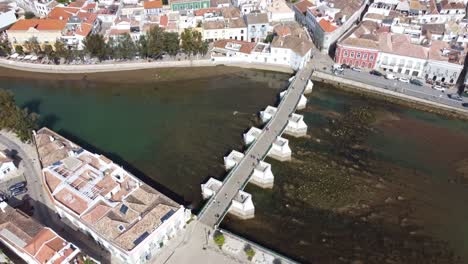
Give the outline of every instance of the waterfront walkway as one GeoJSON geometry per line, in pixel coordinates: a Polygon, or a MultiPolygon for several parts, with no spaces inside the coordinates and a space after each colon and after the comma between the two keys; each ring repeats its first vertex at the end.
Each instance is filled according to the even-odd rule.
{"type": "Polygon", "coordinates": [[[4,58],[0,58],[0,67],[3,67],[23,71],[43,73],[72,74],[84,74],[100,72],[111,72],[148,69],[187,67],[209,67],[222,65],[245,68],[291,73],[294,71],[286,66],[260,63],[233,63],[225,62],[221,64],[217,63],[205,58],[197,59],[194,57],[191,59],[172,60],[170,59],[153,61],[149,62],[145,60],[128,61],[122,62],[105,61],[94,64],[82,64],[78,65],[64,64],[60,65],[50,64],[44,64],[10,60],[4,58]]]}
{"type": "Polygon", "coordinates": [[[231,204],[231,200],[235,197],[239,190],[243,188],[249,180],[251,174],[257,164],[258,159],[263,160],[277,136],[281,135],[283,130],[287,124],[290,114],[294,113],[299,100],[312,73],[312,64],[308,63],[305,67],[298,72],[288,88],[288,90],[278,107],[277,112],[267,124],[264,128],[260,136],[246,152],[244,157],[241,161],[228,175],[220,189],[207,203],[197,217],[203,223],[211,227],[217,226],[226,213],[231,204]]]}

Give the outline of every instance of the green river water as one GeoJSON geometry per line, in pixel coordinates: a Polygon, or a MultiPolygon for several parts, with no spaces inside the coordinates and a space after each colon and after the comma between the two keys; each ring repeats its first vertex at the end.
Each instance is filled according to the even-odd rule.
{"type": "MultiPolygon", "coordinates": [[[[345,263],[362,260],[366,263],[391,262],[392,256],[422,250],[434,261],[425,261],[417,256],[400,260],[420,260],[424,263],[447,263],[445,256],[452,253],[468,262],[468,186],[463,161],[468,159],[468,123],[397,106],[391,106],[363,97],[348,94],[317,82],[309,99],[308,108],[303,111],[310,135],[308,139],[290,139],[294,160],[288,164],[270,160],[275,178],[275,187],[271,190],[263,190],[249,184],[246,190],[252,194],[256,210],[256,218],[244,222],[228,217],[223,223],[224,227],[302,262],[345,263]],[[308,177],[296,179],[295,164],[302,161],[302,167],[324,166],[335,157],[326,156],[325,162],[319,163],[306,160],[313,155],[327,155],[327,147],[317,141],[330,119],[346,112],[349,107],[372,104],[379,117],[374,127],[375,131],[366,142],[372,150],[373,165],[368,176],[370,182],[378,179],[386,185],[385,192],[371,191],[369,196],[361,197],[355,189],[342,193],[352,200],[372,200],[377,207],[383,198],[405,196],[406,218],[414,220],[414,227],[425,235],[407,237],[398,225],[394,226],[388,223],[361,225],[350,231],[346,223],[359,221],[338,213],[335,208],[294,201],[286,193],[294,190],[298,180],[308,182],[308,177]],[[416,237],[422,245],[436,239],[443,256],[438,258],[423,246],[419,248],[410,240],[416,237]],[[386,247],[383,259],[370,253],[386,247]],[[342,235],[331,236],[332,231],[323,234],[328,228],[342,235]],[[407,241],[410,251],[394,250],[406,246],[407,241]],[[388,237],[395,242],[389,246],[384,243],[388,237]],[[364,237],[356,236],[356,232],[370,234],[364,237]]],[[[242,133],[255,124],[257,111],[276,102],[278,93],[287,85],[288,75],[239,69],[235,74],[221,74],[215,77],[165,82],[118,83],[93,81],[53,81],[49,80],[0,77],[0,88],[12,89],[18,102],[41,114],[41,125],[49,127],[93,151],[105,154],[150,184],[197,210],[201,203],[200,184],[210,177],[222,178],[225,173],[221,158],[232,149],[242,149],[242,133]]],[[[397,214],[398,207],[385,213],[397,214]]],[[[358,169],[352,173],[360,174],[358,169]]]]}

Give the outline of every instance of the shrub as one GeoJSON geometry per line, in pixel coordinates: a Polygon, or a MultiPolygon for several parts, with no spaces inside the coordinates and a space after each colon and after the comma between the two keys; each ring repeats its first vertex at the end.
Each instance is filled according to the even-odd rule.
{"type": "Polygon", "coordinates": [[[213,236],[214,242],[221,248],[225,242],[225,238],[223,234],[220,232],[218,231],[217,230],[213,236]]]}
{"type": "Polygon", "coordinates": [[[251,246],[247,244],[244,248],[244,251],[247,256],[249,260],[253,260],[251,259],[255,256],[255,252],[254,250],[251,246]]]}

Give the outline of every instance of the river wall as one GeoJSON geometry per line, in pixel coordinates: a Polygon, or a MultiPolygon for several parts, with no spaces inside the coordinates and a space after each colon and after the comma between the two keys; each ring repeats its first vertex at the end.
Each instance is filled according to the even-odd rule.
{"type": "Polygon", "coordinates": [[[364,83],[344,78],[334,75],[318,71],[314,71],[312,78],[313,80],[331,84],[345,90],[359,91],[376,95],[383,95],[392,101],[396,101],[406,104],[411,107],[431,112],[435,112],[439,114],[451,116],[463,119],[468,119],[468,109],[457,108],[436,102],[419,98],[418,98],[400,93],[364,83]]]}
{"type": "Polygon", "coordinates": [[[105,62],[97,64],[75,65],[59,65],[43,64],[26,62],[10,60],[1,58],[0,61],[0,67],[4,67],[17,70],[23,71],[45,73],[57,73],[62,74],[108,72],[145,69],[162,68],[187,67],[208,67],[221,65],[237,67],[288,73],[293,73],[294,71],[288,67],[278,65],[249,63],[233,63],[225,62],[221,64],[220,63],[216,63],[208,59],[194,60],[169,61],[139,62],[115,62],[111,63],[105,62]]]}

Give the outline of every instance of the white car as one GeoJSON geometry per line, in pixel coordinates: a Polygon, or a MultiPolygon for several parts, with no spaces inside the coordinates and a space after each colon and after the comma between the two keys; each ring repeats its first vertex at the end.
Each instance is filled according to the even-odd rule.
{"type": "Polygon", "coordinates": [[[433,85],[432,88],[439,91],[444,92],[445,92],[446,89],[443,87],[439,85],[433,85]]]}
{"type": "Polygon", "coordinates": [[[387,79],[391,80],[395,80],[396,78],[394,75],[389,73],[390,74],[386,74],[385,77],[387,79]]]}
{"type": "Polygon", "coordinates": [[[402,77],[398,78],[399,81],[405,83],[409,83],[410,82],[409,79],[402,77]]]}

